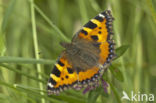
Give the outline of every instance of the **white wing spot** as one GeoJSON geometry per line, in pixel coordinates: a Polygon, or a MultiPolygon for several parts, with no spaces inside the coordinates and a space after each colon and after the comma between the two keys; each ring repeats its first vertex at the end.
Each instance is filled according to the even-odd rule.
{"type": "Polygon", "coordinates": [[[48,83],[48,86],[52,88],[55,87],[50,83],[48,83]]]}
{"type": "Polygon", "coordinates": [[[99,14],[100,17],[104,18],[105,16],[103,14],[99,14]]]}

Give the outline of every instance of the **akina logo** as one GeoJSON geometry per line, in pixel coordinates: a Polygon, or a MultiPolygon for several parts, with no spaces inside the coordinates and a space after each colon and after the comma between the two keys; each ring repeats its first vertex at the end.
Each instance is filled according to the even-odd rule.
{"type": "Polygon", "coordinates": [[[146,93],[143,94],[139,92],[137,93],[133,93],[135,92],[131,91],[131,95],[129,97],[128,95],[124,90],[123,92],[123,97],[120,99],[124,100],[135,101],[144,101],[148,102],[149,101],[154,101],[154,94],[144,94],[146,93]]]}

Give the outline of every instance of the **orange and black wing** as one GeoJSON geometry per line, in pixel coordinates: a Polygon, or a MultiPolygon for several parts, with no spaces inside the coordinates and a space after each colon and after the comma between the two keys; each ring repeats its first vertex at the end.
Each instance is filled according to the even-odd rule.
{"type": "Polygon", "coordinates": [[[49,94],[60,94],[58,93],[68,88],[73,87],[73,88],[79,85],[80,84],[87,84],[87,83],[96,81],[97,78],[99,74],[99,68],[95,67],[89,69],[89,70],[80,72],[77,74],[69,63],[67,59],[65,54],[63,53],[57,61],[57,62],[54,67],[50,75],[50,77],[47,85],[48,93],[49,94]]]}
{"type": "MultiPolygon", "coordinates": [[[[99,64],[103,64],[104,65],[110,63],[110,62],[114,56],[114,44],[112,38],[113,33],[112,30],[112,24],[113,18],[109,10],[106,10],[98,15],[94,18],[92,19],[86,24],[83,27],[73,38],[72,42],[75,42],[76,40],[83,39],[90,42],[96,42],[97,45],[94,46],[97,46],[100,50],[99,57],[99,64]]],[[[64,52],[62,54],[55,65],[53,69],[51,75],[50,73],[50,78],[48,82],[48,88],[47,86],[48,92],[48,94],[57,94],[61,91],[70,87],[75,87],[75,85],[79,85],[79,83],[82,87],[90,82],[92,82],[96,81],[100,74],[101,69],[100,68],[95,66],[90,68],[85,71],[79,71],[78,73],[73,70],[75,70],[69,62],[64,52]]]]}
{"type": "Polygon", "coordinates": [[[112,26],[113,18],[111,14],[111,11],[107,10],[99,14],[94,18],[90,20],[87,24],[85,24],[81,30],[74,36],[72,42],[76,42],[74,41],[81,39],[85,39],[87,41],[95,42],[99,45],[95,45],[99,47],[100,51],[99,58],[100,56],[99,63],[102,64],[108,63],[113,59],[114,55],[114,43],[112,39],[113,33],[112,26]]]}

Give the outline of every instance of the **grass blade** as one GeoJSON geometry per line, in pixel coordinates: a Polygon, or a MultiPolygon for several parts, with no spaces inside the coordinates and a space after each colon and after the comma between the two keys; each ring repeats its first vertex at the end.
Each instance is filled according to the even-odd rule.
{"type": "Polygon", "coordinates": [[[0,63],[10,63],[23,64],[53,64],[56,62],[51,60],[38,59],[30,58],[16,57],[2,56],[4,57],[0,57],[0,63]]]}
{"type": "Polygon", "coordinates": [[[35,80],[39,82],[46,83],[45,81],[37,78],[26,73],[22,72],[19,70],[15,69],[12,67],[4,64],[0,64],[1,67],[5,67],[5,69],[7,69],[20,74],[29,78],[35,80]]]}
{"type": "MultiPolygon", "coordinates": [[[[34,3],[34,0],[31,0],[30,4],[31,10],[31,16],[32,24],[33,38],[34,45],[35,57],[36,59],[40,59],[39,57],[38,50],[39,52],[38,41],[36,28],[35,15],[35,11],[33,3],[34,3]]],[[[36,64],[37,68],[37,72],[40,73],[42,72],[41,68],[41,64],[36,64]]],[[[39,82],[39,86],[40,90],[43,90],[44,89],[43,84],[44,83],[39,82]]],[[[41,103],[45,103],[45,99],[43,98],[41,98],[41,103]]],[[[41,79],[42,79],[42,75],[38,74],[38,78],[41,79]]],[[[43,95],[45,94],[41,91],[40,94],[43,95]]]]}
{"type": "Polygon", "coordinates": [[[55,24],[54,26],[54,23],[43,13],[37,5],[33,4],[37,12],[39,12],[39,13],[46,21],[52,28],[58,32],[59,35],[60,33],[60,35],[65,41],[69,42],[70,41],[62,32],[55,24]]]}

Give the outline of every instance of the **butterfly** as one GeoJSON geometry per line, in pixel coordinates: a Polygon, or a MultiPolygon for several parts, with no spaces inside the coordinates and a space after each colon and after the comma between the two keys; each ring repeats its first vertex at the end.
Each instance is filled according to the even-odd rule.
{"type": "Polygon", "coordinates": [[[95,85],[98,80],[102,75],[104,71],[109,65],[115,56],[114,46],[115,44],[113,40],[113,34],[112,23],[114,19],[111,14],[111,10],[106,10],[96,16],[83,26],[73,37],[71,43],[60,43],[62,47],[66,48],[65,49],[61,54],[57,60],[57,61],[53,68],[48,81],[47,86],[48,94],[58,94],[64,90],[69,89],[67,88],[72,88],[76,89],[77,87],[82,88],[87,86],[88,85],[95,85]]]}

